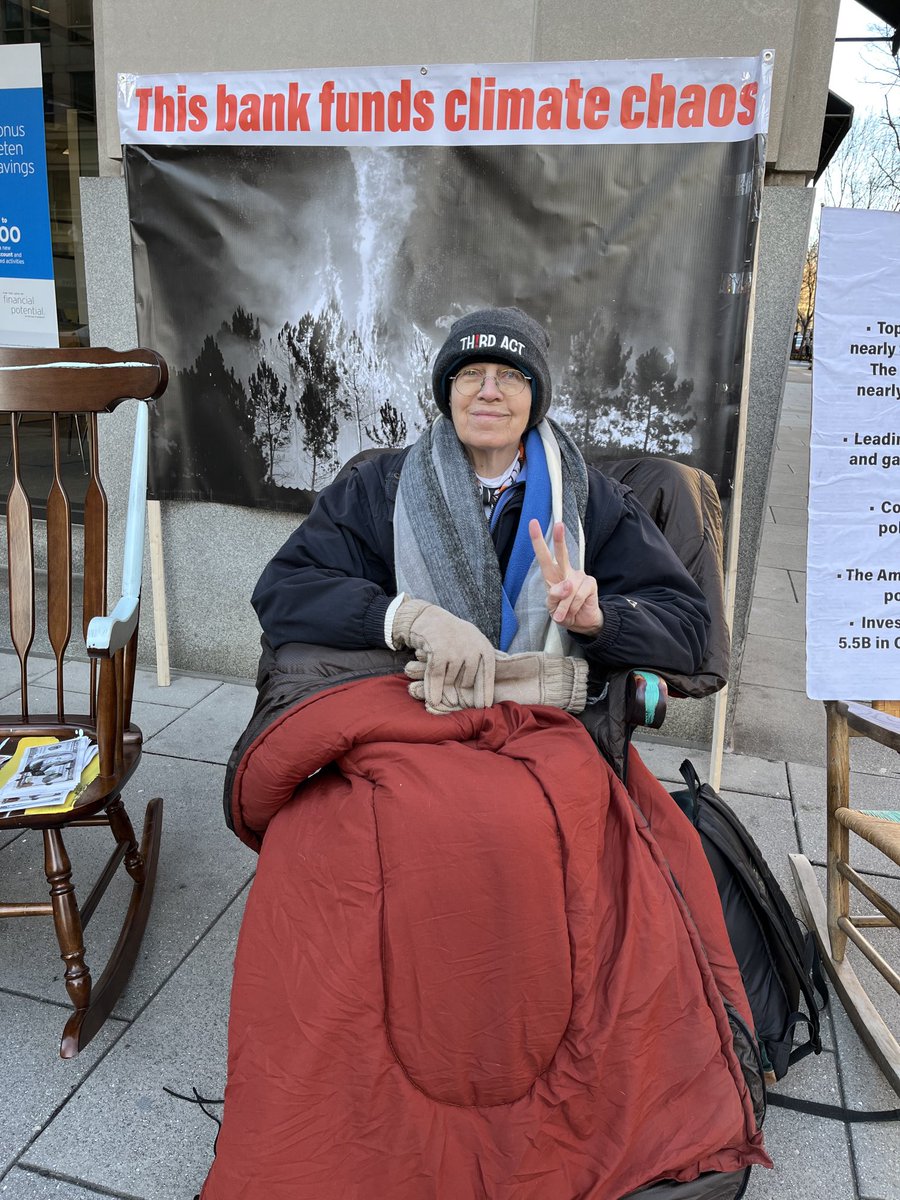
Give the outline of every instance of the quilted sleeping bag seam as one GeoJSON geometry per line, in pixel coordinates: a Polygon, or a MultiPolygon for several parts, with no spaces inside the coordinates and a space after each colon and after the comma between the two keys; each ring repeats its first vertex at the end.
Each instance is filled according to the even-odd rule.
{"type": "MultiPolygon", "coordinates": [[[[376,800],[377,782],[357,770],[353,772],[359,777],[365,777],[371,788],[371,804],[376,837],[376,847],[381,878],[382,896],[380,927],[380,949],[382,980],[384,991],[384,1015],[383,1020],[386,1040],[392,1056],[410,1085],[432,1102],[452,1108],[476,1110],[507,1108],[519,1103],[529,1095],[539,1080],[545,1078],[553,1066],[558,1052],[569,1031],[575,1007],[574,950],[571,922],[567,921],[566,931],[569,953],[572,1000],[565,1026],[546,1062],[520,1095],[508,1100],[466,1104],[437,1096],[414,1079],[397,1048],[391,1030],[390,1011],[390,974],[387,961],[385,920],[387,888],[376,800]]],[[[568,901],[565,873],[563,869],[564,846],[557,813],[551,797],[544,793],[553,815],[560,860],[561,883],[564,899],[568,901]]]]}

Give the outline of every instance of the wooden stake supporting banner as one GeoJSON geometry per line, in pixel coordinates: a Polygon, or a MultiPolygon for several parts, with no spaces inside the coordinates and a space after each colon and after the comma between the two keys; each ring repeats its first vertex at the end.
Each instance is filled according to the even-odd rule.
{"type": "Polygon", "coordinates": [[[147,503],[151,576],[158,685],[162,687],[169,686],[171,682],[169,660],[168,632],[166,602],[160,502],[150,499],[147,503]]]}
{"type": "Polygon", "coordinates": [[[728,684],[716,694],[715,702],[709,773],[709,782],[714,791],[719,791],[721,780],[728,701],[728,684]]]}
{"type": "MultiPolygon", "coordinates": [[[[729,520],[725,567],[725,618],[730,630],[733,625],[736,591],[746,444],[747,436],[751,356],[754,327],[760,234],[758,228],[754,250],[750,305],[744,348],[744,368],[739,410],[739,419],[731,509],[729,520]]],[[[720,787],[728,702],[728,685],[716,694],[710,758],[709,781],[711,787],[718,792],[720,787]]]]}

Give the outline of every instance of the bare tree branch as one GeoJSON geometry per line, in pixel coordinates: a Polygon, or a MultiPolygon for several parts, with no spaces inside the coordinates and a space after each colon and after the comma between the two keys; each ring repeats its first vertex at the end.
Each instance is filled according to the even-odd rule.
{"type": "Polygon", "coordinates": [[[826,205],[837,207],[873,208],[900,211],[900,191],[895,184],[900,172],[900,141],[898,137],[898,123],[891,121],[889,108],[886,116],[872,114],[856,119],[821,179],[822,192],[826,205]]]}

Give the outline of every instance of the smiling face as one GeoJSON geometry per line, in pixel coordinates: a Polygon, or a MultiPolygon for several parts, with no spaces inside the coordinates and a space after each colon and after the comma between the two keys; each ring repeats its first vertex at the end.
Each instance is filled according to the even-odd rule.
{"type": "Polygon", "coordinates": [[[462,395],[456,378],[451,385],[450,400],[451,415],[455,430],[476,472],[486,478],[495,478],[511,465],[528,424],[532,401],[532,386],[528,382],[517,395],[505,395],[497,385],[496,373],[510,369],[508,364],[485,361],[465,363],[460,371],[474,369],[485,373],[484,384],[472,395],[462,395]]]}

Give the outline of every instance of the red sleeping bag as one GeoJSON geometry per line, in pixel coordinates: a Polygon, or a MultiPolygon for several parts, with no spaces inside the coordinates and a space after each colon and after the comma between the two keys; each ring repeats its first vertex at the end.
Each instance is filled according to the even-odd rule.
{"type": "Polygon", "coordinates": [[[722,997],[750,1024],[750,1016],[711,875],[692,827],[633,752],[627,793],[578,721],[560,711],[507,704],[436,717],[407,695],[404,678],[382,677],[322,691],[271,723],[243,756],[232,792],[237,833],[262,851],[238,943],[230,1016],[228,1077],[223,1125],[201,1200],[616,1200],[658,1179],[687,1180],[767,1162],[722,997]]]}

